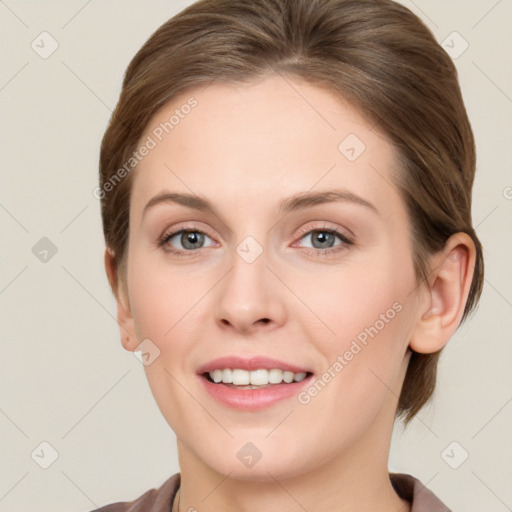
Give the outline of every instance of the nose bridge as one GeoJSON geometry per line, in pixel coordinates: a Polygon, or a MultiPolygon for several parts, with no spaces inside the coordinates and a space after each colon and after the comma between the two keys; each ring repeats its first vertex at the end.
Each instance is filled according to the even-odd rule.
{"type": "Polygon", "coordinates": [[[222,281],[219,291],[216,313],[217,321],[227,322],[238,329],[247,330],[260,321],[264,320],[279,324],[283,321],[284,313],[284,306],[277,280],[273,274],[268,268],[270,250],[264,246],[252,236],[247,236],[234,248],[230,261],[230,270],[222,281]]]}

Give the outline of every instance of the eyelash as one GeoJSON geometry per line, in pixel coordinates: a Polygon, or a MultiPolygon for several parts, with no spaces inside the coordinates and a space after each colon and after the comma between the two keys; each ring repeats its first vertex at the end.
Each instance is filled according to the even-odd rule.
{"type": "MultiPolygon", "coordinates": [[[[309,255],[321,257],[331,256],[354,245],[354,241],[339,231],[335,229],[327,227],[317,227],[319,228],[310,229],[306,228],[300,231],[300,239],[304,238],[306,235],[319,232],[332,234],[338,237],[342,242],[341,244],[327,249],[322,249],[306,248],[305,252],[309,255]]],[[[167,231],[158,241],[157,246],[167,252],[179,257],[189,257],[202,248],[183,251],[174,249],[175,248],[163,247],[174,237],[182,233],[197,233],[202,234],[211,238],[207,233],[200,229],[193,227],[187,227],[168,233],[167,231]]]]}
{"type": "Polygon", "coordinates": [[[314,233],[328,233],[337,236],[343,242],[334,247],[325,249],[305,248],[304,249],[307,254],[311,256],[324,257],[332,256],[346,249],[350,246],[354,245],[354,241],[336,229],[325,226],[320,227],[310,228],[304,228],[300,230],[300,236],[299,240],[305,237],[306,235],[314,233]]]}
{"type": "Polygon", "coordinates": [[[177,257],[189,257],[194,255],[193,253],[197,252],[200,249],[184,251],[178,250],[165,245],[169,242],[168,241],[175,237],[175,236],[184,232],[193,233],[199,233],[209,237],[207,233],[200,229],[190,226],[190,227],[177,230],[169,233],[165,233],[159,240],[157,246],[161,248],[166,252],[170,253],[177,257]]]}

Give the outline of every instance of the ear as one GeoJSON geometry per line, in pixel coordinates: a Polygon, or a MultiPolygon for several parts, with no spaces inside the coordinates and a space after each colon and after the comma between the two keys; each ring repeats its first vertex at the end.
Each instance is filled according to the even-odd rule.
{"type": "Polygon", "coordinates": [[[473,240],[465,233],[460,232],[453,235],[448,239],[443,250],[435,254],[431,262],[432,271],[429,277],[424,296],[419,313],[419,318],[409,343],[410,348],[416,352],[423,353],[433,353],[443,349],[458,327],[462,318],[473,278],[476,255],[476,250],[473,240]]]}
{"type": "Polygon", "coordinates": [[[115,256],[113,251],[108,246],[105,251],[104,259],[105,269],[109,283],[117,303],[117,321],[119,326],[121,338],[121,342],[124,348],[129,351],[135,351],[138,345],[134,322],[129,302],[127,288],[119,277],[115,264],[115,256]]]}

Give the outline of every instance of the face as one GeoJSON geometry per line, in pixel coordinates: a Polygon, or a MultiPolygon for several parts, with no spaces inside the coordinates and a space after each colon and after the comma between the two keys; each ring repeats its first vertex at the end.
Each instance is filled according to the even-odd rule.
{"type": "Polygon", "coordinates": [[[149,340],[152,363],[144,366],[151,390],[161,411],[176,434],[183,453],[200,464],[236,478],[266,479],[269,474],[289,478],[346,455],[363,460],[379,443],[388,444],[394,413],[408,359],[408,341],[418,316],[409,225],[403,201],[392,184],[397,169],[394,148],[353,107],[329,91],[295,79],[271,76],[250,85],[214,84],[177,97],[151,120],[141,141],[151,147],[135,171],[131,199],[127,275],[128,296],[137,343],[149,340]],[[287,381],[253,389],[241,388],[242,382],[265,383],[268,377],[287,381]],[[214,369],[231,371],[232,385],[229,371],[211,373],[213,379],[223,378],[228,382],[210,383],[203,372],[214,369]],[[235,359],[210,363],[224,356],[235,359]],[[191,194],[193,201],[177,194],[191,194]]]}

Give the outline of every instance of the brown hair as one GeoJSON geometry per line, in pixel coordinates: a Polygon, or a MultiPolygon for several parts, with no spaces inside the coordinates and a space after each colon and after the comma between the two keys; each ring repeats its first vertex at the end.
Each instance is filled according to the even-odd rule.
{"type": "MultiPolygon", "coordinates": [[[[420,19],[405,7],[390,0],[201,0],[188,7],[165,23],[149,38],[130,63],[126,71],[119,100],[102,141],[100,157],[100,191],[102,220],[106,245],[113,252],[117,279],[111,285],[115,294],[124,281],[129,222],[130,193],[133,173],[129,173],[107,192],[106,186],[130,158],[151,118],[158,110],[179,93],[213,81],[237,83],[253,81],[273,72],[304,79],[310,83],[326,87],[351,103],[384,133],[397,149],[401,163],[401,171],[394,183],[406,203],[415,247],[414,264],[418,283],[426,281],[430,271],[427,261],[429,255],[442,249],[449,236],[457,232],[466,232],[476,245],[476,260],[472,284],[461,322],[476,308],[483,287],[483,252],[471,221],[471,197],[475,171],[475,143],[459,87],[457,71],[452,61],[420,19]]],[[[435,388],[438,351],[432,354],[412,353],[398,404],[397,415],[407,424],[431,397],[435,388]]]]}

